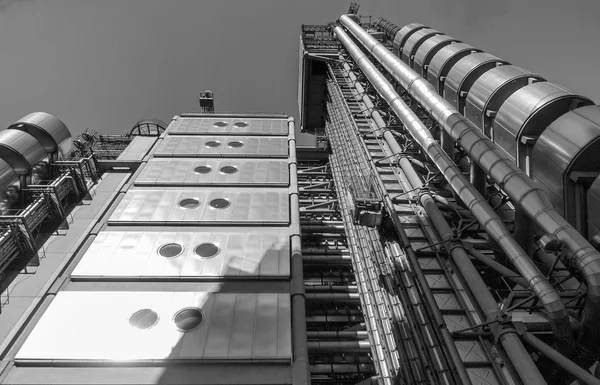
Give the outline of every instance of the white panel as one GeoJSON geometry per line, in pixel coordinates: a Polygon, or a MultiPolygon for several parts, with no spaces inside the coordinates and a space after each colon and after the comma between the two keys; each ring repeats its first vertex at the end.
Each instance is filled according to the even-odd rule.
{"type": "Polygon", "coordinates": [[[287,137],[236,137],[211,136],[171,136],[167,135],[161,142],[153,155],[157,157],[237,157],[268,158],[273,157],[284,158],[288,158],[288,141],[287,137]],[[229,145],[237,142],[243,143],[241,147],[233,147],[229,145]],[[218,142],[218,146],[212,147],[210,146],[211,142],[218,142]]]}
{"type": "Polygon", "coordinates": [[[270,160],[256,159],[217,159],[213,158],[205,159],[184,159],[178,158],[174,159],[154,158],[146,163],[134,183],[138,185],[152,186],[159,185],[193,186],[212,185],[276,185],[285,186],[289,185],[289,166],[287,160],[274,159],[270,160]],[[233,166],[238,170],[231,173],[221,171],[225,167],[229,168],[233,166]]]}
{"type": "Polygon", "coordinates": [[[109,219],[109,223],[134,224],[154,224],[179,223],[183,224],[200,223],[234,224],[255,223],[266,223],[289,224],[289,193],[287,189],[215,189],[205,188],[203,189],[166,189],[162,190],[148,189],[132,189],[127,192],[109,219]],[[216,199],[227,199],[230,203],[229,207],[221,209],[211,207],[209,203],[216,199]],[[199,204],[196,208],[184,208],[180,206],[181,201],[194,198],[199,204]]]}
{"type": "Polygon", "coordinates": [[[71,276],[75,278],[128,277],[132,278],[147,277],[163,278],[167,279],[182,278],[214,279],[220,277],[232,278],[269,277],[289,277],[290,267],[289,230],[285,227],[281,233],[249,232],[216,233],[212,232],[100,232],[75,268],[71,276]],[[210,259],[202,258],[195,253],[196,247],[210,242],[219,248],[218,254],[210,259]],[[181,254],[174,257],[167,258],[159,254],[161,247],[167,244],[179,244],[182,248],[181,254]]]}
{"type": "Polygon", "coordinates": [[[183,359],[227,361],[231,359],[249,361],[289,361],[291,357],[291,327],[289,294],[259,293],[151,292],[83,292],[67,291],[59,292],[16,355],[16,360],[109,360],[104,364],[111,365],[110,360],[157,360],[183,359]],[[204,314],[203,321],[197,328],[187,332],[180,331],[174,324],[174,317],[179,310],[190,307],[200,308],[204,314]],[[150,309],[158,314],[158,321],[148,329],[138,329],[130,325],[129,320],[132,314],[142,309],[150,309]]]}
{"type": "Polygon", "coordinates": [[[169,135],[232,135],[255,135],[278,136],[287,136],[289,132],[287,123],[287,119],[268,119],[250,118],[246,119],[242,117],[230,118],[221,117],[209,118],[204,117],[202,118],[179,117],[176,121],[172,122],[168,130],[169,135]]]}
{"type": "Polygon", "coordinates": [[[116,160],[141,160],[148,152],[154,144],[159,137],[148,137],[136,136],[131,142],[119,156],[116,160]]]}

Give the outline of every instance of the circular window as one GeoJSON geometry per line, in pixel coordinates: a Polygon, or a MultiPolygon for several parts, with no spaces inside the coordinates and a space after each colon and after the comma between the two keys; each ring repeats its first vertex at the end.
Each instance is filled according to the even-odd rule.
{"type": "Polygon", "coordinates": [[[243,146],[244,144],[242,142],[238,141],[232,141],[228,143],[228,146],[234,148],[238,148],[243,146]]]}
{"type": "Polygon", "coordinates": [[[220,142],[216,141],[207,141],[205,144],[206,147],[208,147],[212,148],[220,146],[220,142]]]}
{"type": "Polygon", "coordinates": [[[186,332],[191,331],[199,327],[203,320],[203,314],[201,310],[197,308],[185,308],[177,312],[174,317],[173,320],[178,330],[186,332]]]}
{"type": "Polygon", "coordinates": [[[225,166],[221,168],[221,172],[227,174],[233,174],[237,172],[238,171],[237,167],[233,166],[225,166]]]}
{"type": "Polygon", "coordinates": [[[244,122],[236,122],[234,125],[234,126],[242,128],[240,127],[247,127],[248,125],[248,123],[244,122]]]}
{"type": "Polygon", "coordinates": [[[183,247],[180,245],[176,243],[170,243],[164,245],[160,247],[158,251],[159,255],[160,255],[167,258],[171,258],[179,256],[183,251],[183,247]]]}
{"type": "Polygon", "coordinates": [[[212,243],[205,243],[196,247],[195,252],[199,257],[208,259],[211,258],[215,257],[220,251],[219,247],[212,243]]]}
{"type": "Polygon", "coordinates": [[[217,127],[224,127],[228,126],[228,123],[227,122],[219,121],[217,123],[216,121],[213,125],[217,127]]]}
{"type": "Polygon", "coordinates": [[[217,198],[219,199],[215,199],[210,202],[210,206],[217,209],[222,209],[227,207],[230,205],[230,201],[226,199],[222,198],[217,198]]]}
{"type": "Polygon", "coordinates": [[[213,169],[209,166],[203,165],[204,166],[199,166],[194,169],[194,172],[198,174],[206,174],[211,172],[212,170],[213,169]]]}
{"type": "Polygon", "coordinates": [[[197,199],[191,198],[186,198],[188,199],[184,199],[179,202],[180,207],[187,209],[192,209],[197,207],[201,204],[200,203],[197,199]]]}
{"type": "Polygon", "coordinates": [[[143,330],[148,329],[155,325],[158,321],[159,317],[158,318],[158,313],[150,309],[141,309],[131,315],[129,319],[129,324],[133,327],[143,330]]]}

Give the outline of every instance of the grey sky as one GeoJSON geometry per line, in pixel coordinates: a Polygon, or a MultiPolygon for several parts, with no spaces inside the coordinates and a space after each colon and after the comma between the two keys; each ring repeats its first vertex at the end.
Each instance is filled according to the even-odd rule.
{"type": "MultiPolygon", "coordinates": [[[[297,117],[297,91],[298,37],[301,24],[317,24],[334,20],[347,9],[349,1],[315,0],[213,0],[209,1],[163,0],[0,0],[0,127],[4,127],[30,112],[45,111],[59,116],[76,135],[88,127],[104,132],[123,132],[141,118],[158,118],[168,122],[176,113],[197,110],[198,92],[209,87],[216,95],[217,110],[283,112],[297,117]]],[[[600,1],[596,0],[401,0],[361,1],[361,13],[384,17],[400,26],[413,22],[421,22],[545,77],[576,92],[600,102],[600,78],[597,73],[600,62],[600,1]]]]}

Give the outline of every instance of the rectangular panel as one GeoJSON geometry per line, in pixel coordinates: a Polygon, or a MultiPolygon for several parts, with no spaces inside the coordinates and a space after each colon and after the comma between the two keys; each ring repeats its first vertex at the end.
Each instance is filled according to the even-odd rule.
{"type": "Polygon", "coordinates": [[[274,159],[270,160],[256,159],[217,159],[213,158],[203,159],[169,159],[153,158],[146,163],[135,181],[135,185],[153,186],[160,185],[186,186],[223,185],[258,185],[289,186],[289,166],[287,160],[274,159]]]}
{"type": "Polygon", "coordinates": [[[153,154],[156,157],[226,157],[257,158],[288,158],[288,139],[280,137],[245,137],[199,136],[171,136],[167,135],[161,142],[156,150],[153,154]]]}
{"type": "Polygon", "coordinates": [[[151,189],[132,189],[127,192],[109,219],[110,224],[147,224],[151,225],[172,224],[214,223],[223,224],[244,224],[248,223],[289,224],[289,193],[287,189],[226,189],[222,188],[217,190],[208,188],[200,189],[151,189]]]}
{"type": "Polygon", "coordinates": [[[251,118],[237,117],[233,118],[221,117],[208,118],[208,117],[179,117],[171,123],[167,131],[169,135],[254,135],[277,136],[287,136],[289,132],[287,123],[287,119],[271,119],[251,118]]]}
{"type": "Polygon", "coordinates": [[[190,279],[242,278],[289,277],[290,269],[289,228],[283,228],[281,233],[252,231],[224,233],[206,232],[139,232],[103,231],[99,233],[74,270],[71,277],[85,279],[107,277],[134,278],[147,277],[173,279],[185,278],[190,279]]]}
{"type": "MultiPolygon", "coordinates": [[[[290,299],[288,294],[261,293],[151,292],[81,292],[59,292],[16,355],[16,360],[161,360],[182,359],[227,361],[231,359],[247,361],[278,361],[289,362],[291,355],[291,345],[290,299]],[[178,314],[182,309],[201,309],[201,317],[195,316],[178,314]],[[143,309],[147,309],[138,317],[132,315],[143,309]]],[[[106,365],[115,365],[109,361],[106,365]]]]}
{"type": "Polygon", "coordinates": [[[159,137],[148,137],[136,136],[131,142],[119,156],[116,160],[141,160],[150,150],[158,138],[159,137]]]}

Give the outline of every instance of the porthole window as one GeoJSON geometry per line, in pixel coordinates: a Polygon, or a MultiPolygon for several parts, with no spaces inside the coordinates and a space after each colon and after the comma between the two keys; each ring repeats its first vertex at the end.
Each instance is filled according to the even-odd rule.
{"type": "Polygon", "coordinates": [[[194,172],[198,174],[206,174],[211,172],[212,170],[211,166],[203,165],[201,166],[199,166],[194,169],[194,172]]]}
{"type": "Polygon", "coordinates": [[[226,199],[222,198],[218,198],[216,199],[215,199],[210,202],[210,206],[217,209],[222,209],[226,208],[230,205],[230,201],[226,199]]]}
{"type": "Polygon", "coordinates": [[[179,202],[180,207],[187,209],[191,209],[196,208],[200,205],[200,203],[197,199],[193,198],[186,198],[188,199],[184,199],[179,202]]]}
{"type": "Polygon", "coordinates": [[[204,316],[201,310],[197,308],[184,308],[177,312],[172,320],[179,331],[188,332],[196,329],[203,323],[204,316]]]}
{"type": "Polygon", "coordinates": [[[133,327],[142,330],[148,329],[155,325],[159,321],[158,313],[150,309],[141,309],[132,314],[129,319],[129,324],[133,327]]]}
{"type": "Polygon", "coordinates": [[[198,256],[205,259],[209,259],[214,257],[219,254],[220,250],[218,246],[212,243],[204,243],[196,247],[195,252],[198,256]]]}
{"type": "Polygon", "coordinates": [[[237,172],[238,170],[238,168],[234,166],[225,166],[221,168],[221,172],[225,174],[233,174],[237,172]]]}
{"type": "Polygon", "coordinates": [[[232,148],[239,148],[243,146],[244,144],[242,142],[238,141],[232,141],[228,143],[228,146],[232,148]]]}
{"type": "Polygon", "coordinates": [[[183,248],[184,247],[179,244],[175,243],[169,243],[162,246],[158,249],[158,254],[166,258],[173,258],[179,256],[183,252],[183,248]]]}
{"type": "Polygon", "coordinates": [[[221,143],[218,141],[210,140],[212,141],[207,141],[205,144],[206,147],[213,148],[220,146],[221,143]]]}
{"type": "Polygon", "coordinates": [[[228,126],[228,123],[227,122],[219,121],[217,123],[216,121],[213,125],[217,127],[221,127],[220,128],[228,126]]]}
{"type": "Polygon", "coordinates": [[[241,128],[246,127],[249,125],[248,123],[244,122],[238,122],[234,123],[234,126],[241,128]]]}

